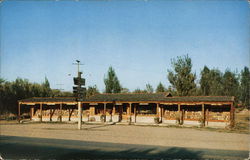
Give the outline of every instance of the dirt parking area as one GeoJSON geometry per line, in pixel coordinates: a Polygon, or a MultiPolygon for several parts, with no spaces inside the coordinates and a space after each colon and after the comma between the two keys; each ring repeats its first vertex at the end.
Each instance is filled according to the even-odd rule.
{"type": "Polygon", "coordinates": [[[0,134],[6,136],[34,137],[59,139],[70,140],[88,141],[95,142],[105,142],[116,143],[148,145],[168,146],[175,147],[202,148],[210,149],[233,150],[240,150],[249,151],[249,141],[250,137],[248,134],[230,133],[220,132],[206,131],[202,131],[189,128],[172,128],[162,127],[144,126],[122,125],[82,125],[82,130],[77,130],[77,124],[69,124],[47,123],[38,123],[18,124],[14,123],[10,124],[5,124],[1,123],[0,126],[0,134]]]}

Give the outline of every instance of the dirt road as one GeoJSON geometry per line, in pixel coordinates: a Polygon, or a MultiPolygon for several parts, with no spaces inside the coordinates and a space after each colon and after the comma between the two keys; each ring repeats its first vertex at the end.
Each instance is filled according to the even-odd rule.
{"type": "MultiPolygon", "coordinates": [[[[48,138],[52,140],[46,140],[46,143],[51,142],[46,146],[51,146],[66,140],[75,140],[73,144],[81,142],[81,146],[86,143],[89,148],[90,143],[104,144],[105,147],[97,149],[100,150],[105,148],[108,149],[107,144],[111,144],[111,150],[118,149],[123,145],[131,145],[133,149],[134,145],[138,145],[136,148],[140,147],[145,149],[145,146],[158,146],[152,148],[159,148],[156,150],[162,150],[162,147],[166,149],[180,148],[197,149],[205,155],[213,154],[217,155],[219,151],[223,155],[227,156],[231,154],[243,156],[245,159],[248,154],[249,148],[249,135],[245,134],[229,133],[225,133],[206,131],[201,131],[193,129],[181,128],[152,127],[146,126],[106,125],[83,125],[83,130],[77,130],[77,124],[68,124],[44,123],[40,124],[0,124],[1,133],[1,137],[10,137],[9,140],[1,140],[1,144],[6,144],[1,148],[5,148],[10,145],[12,136],[22,137],[23,138],[31,137],[34,139],[30,139],[29,147],[34,149],[32,146],[34,142],[39,138],[48,138]],[[51,143],[53,139],[59,140],[55,143],[51,143]]],[[[23,145],[27,141],[19,139],[18,141],[14,141],[12,145],[15,144],[12,148],[14,148],[19,143],[23,145]]],[[[131,149],[131,146],[125,148],[127,150],[131,149]]],[[[119,153],[123,150],[120,148],[119,153]]],[[[89,149],[85,152],[89,153],[89,149]]],[[[40,145],[40,140],[38,141],[40,145]]]]}
{"type": "Polygon", "coordinates": [[[0,134],[7,136],[33,137],[48,138],[70,140],[75,140],[97,142],[106,142],[113,143],[134,144],[151,145],[164,146],[179,147],[198,148],[213,149],[232,150],[240,150],[249,151],[249,142],[250,136],[246,134],[229,133],[206,131],[201,131],[193,129],[179,128],[153,127],[145,126],[147,127],[139,126],[111,125],[83,125],[83,130],[77,130],[77,124],[66,124],[46,123],[39,124],[0,124],[0,134]]]}

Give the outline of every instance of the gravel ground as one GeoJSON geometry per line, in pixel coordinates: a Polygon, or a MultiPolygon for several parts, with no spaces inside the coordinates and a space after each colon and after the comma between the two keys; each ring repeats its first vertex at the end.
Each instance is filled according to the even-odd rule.
{"type": "Polygon", "coordinates": [[[160,127],[144,126],[122,125],[82,125],[82,130],[77,130],[77,124],[38,123],[20,124],[5,124],[1,123],[0,126],[0,135],[9,136],[31,137],[50,138],[56,139],[75,140],[97,142],[121,143],[128,144],[153,145],[164,146],[178,147],[199,148],[210,149],[233,150],[240,150],[249,151],[249,142],[250,136],[247,134],[227,133],[210,131],[201,131],[193,129],[183,128],[174,128],[160,127]]]}

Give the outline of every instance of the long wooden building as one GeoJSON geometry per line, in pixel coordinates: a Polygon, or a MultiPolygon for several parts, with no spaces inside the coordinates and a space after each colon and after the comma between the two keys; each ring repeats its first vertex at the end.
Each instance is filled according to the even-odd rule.
{"type": "MultiPolygon", "coordinates": [[[[126,122],[131,124],[138,123],[158,123],[174,125],[189,125],[202,126],[221,127],[234,126],[234,97],[224,96],[187,96],[183,97],[177,96],[173,96],[169,93],[151,93],[153,94],[145,93],[129,93],[127,94],[98,94],[90,97],[80,102],[82,110],[81,114],[83,122],[126,122]]],[[[77,101],[72,97],[36,98],[23,99],[18,101],[18,109],[19,117],[21,117],[24,110],[29,110],[31,120],[38,121],[77,121],[78,110],[77,109],[77,101]]]]}

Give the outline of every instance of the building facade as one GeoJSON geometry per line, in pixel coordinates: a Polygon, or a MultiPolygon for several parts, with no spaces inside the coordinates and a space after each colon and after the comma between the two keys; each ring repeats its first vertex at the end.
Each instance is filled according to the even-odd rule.
{"type": "MultiPolygon", "coordinates": [[[[83,122],[108,122],[136,124],[139,123],[158,124],[175,125],[207,126],[210,127],[225,127],[234,125],[234,97],[224,96],[173,96],[168,93],[131,93],[127,94],[98,94],[88,98],[80,102],[82,110],[81,115],[83,122]]],[[[20,100],[18,103],[19,118],[28,109],[31,120],[38,121],[78,121],[78,116],[77,101],[72,97],[65,98],[63,97],[58,97],[54,98],[32,98],[20,100]]]]}

